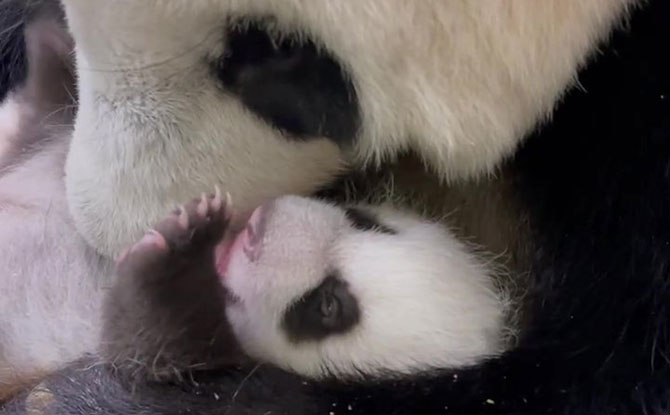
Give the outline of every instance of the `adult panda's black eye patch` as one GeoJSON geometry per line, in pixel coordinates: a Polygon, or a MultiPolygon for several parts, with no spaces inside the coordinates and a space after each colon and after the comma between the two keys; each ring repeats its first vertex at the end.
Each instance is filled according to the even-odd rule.
{"type": "Polygon", "coordinates": [[[349,207],[345,209],[345,215],[353,227],[362,231],[376,231],[382,233],[393,235],[398,234],[395,230],[383,224],[370,212],[358,207],[349,207]]]}
{"type": "Polygon", "coordinates": [[[291,342],[298,342],[312,340],[320,340],[334,334],[345,333],[357,324],[360,318],[360,311],[357,300],[349,290],[347,284],[335,275],[331,274],[325,278],[321,284],[301,297],[286,310],[282,323],[282,327],[291,342]]]}
{"type": "Polygon", "coordinates": [[[268,123],[296,138],[326,137],[339,144],[348,144],[355,138],[360,122],[358,102],[353,86],[336,60],[325,51],[318,49],[313,42],[289,37],[274,39],[264,28],[262,22],[254,22],[231,26],[227,33],[226,51],[216,66],[217,75],[227,90],[238,96],[244,105],[268,123]]]}

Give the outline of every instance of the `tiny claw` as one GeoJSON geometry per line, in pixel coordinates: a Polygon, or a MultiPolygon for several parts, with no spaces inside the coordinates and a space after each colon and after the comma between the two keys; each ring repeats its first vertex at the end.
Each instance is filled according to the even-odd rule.
{"type": "Polygon", "coordinates": [[[179,213],[178,222],[180,226],[184,229],[188,229],[189,223],[188,213],[184,207],[180,205],[178,209],[179,209],[179,213]]]}
{"type": "Polygon", "coordinates": [[[219,187],[215,185],[215,195],[213,200],[212,201],[212,207],[213,211],[217,212],[221,209],[222,205],[222,195],[219,187]]]}
{"type": "Polygon", "coordinates": [[[201,196],[201,200],[198,205],[196,210],[199,216],[204,218],[207,214],[208,208],[208,199],[205,193],[203,192],[201,196]]]}

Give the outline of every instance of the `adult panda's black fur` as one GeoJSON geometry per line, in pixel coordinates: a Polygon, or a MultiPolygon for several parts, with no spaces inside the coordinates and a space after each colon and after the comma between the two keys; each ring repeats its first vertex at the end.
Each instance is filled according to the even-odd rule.
{"type": "Polygon", "coordinates": [[[57,2],[46,0],[34,0],[29,1],[19,0],[1,0],[0,5],[0,102],[2,102],[8,93],[25,81],[28,65],[25,46],[24,30],[27,24],[44,15],[53,16],[58,19],[62,19],[62,12],[57,2]]]}
{"type": "MultiPolygon", "coordinates": [[[[249,414],[265,413],[404,414],[431,413],[562,413],[579,414],[620,413],[667,413],[670,409],[670,309],[670,277],[668,273],[670,255],[670,141],[670,58],[663,48],[670,35],[670,3],[657,0],[632,15],[629,26],[615,34],[610,45],[580,74],[579,85],[565,97],[551,121],[529,138],[510,163],[515,192],[529,214],[536,252],[533,259],[532,294],[537,298],[532,324],[515,351],[475,369],[436,377],[369,385],[321,386],[261,367],[248,376],[249,370],[233,370],[201,381],[197,386],[149,386],[132,397],[104,367],[71,368],[44,383],[51,393],[49,413],[87,414],[138,413],[170,414],[179,412],[249,414]]],[[[21,413],[24,403],[19,401],[16,408],[6,408],[7,413],[21,413]]]]}
{"type": "Polygon", "coordinates": [[[25,77],[26,67],[26,61],[23,32],[26,10],[24,3],[20,1],[4,1],[0,3],[0,24],[3,34],[0,38],[0,101],[4,99],[9,90],[14,86],[22,82],[25,77]]]}

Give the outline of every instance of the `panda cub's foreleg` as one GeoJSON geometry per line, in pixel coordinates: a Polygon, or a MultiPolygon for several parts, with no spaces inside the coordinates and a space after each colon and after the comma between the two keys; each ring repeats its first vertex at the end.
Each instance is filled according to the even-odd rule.
{"type": "Polygon", "coordinates": [[[218,188],[214,194],[206,194],[177,209],[145,234],[143,238],[120,256],[117,265],[118,280],[108,296],[104,311],[102,353],[124,374],[136,379],[148,379],[160,380],[177,376],[186,371],[199,369],[206,363],[208,367],[231,361],[236,355],[224,314],[225,296],[214,268],[214,248],[223,236],[230,220],[230,198],[222,196],[218,188]]]}

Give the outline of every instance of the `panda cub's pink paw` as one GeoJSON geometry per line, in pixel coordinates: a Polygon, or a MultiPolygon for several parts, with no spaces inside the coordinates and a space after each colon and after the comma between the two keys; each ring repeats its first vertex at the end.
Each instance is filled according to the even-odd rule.
{"type": "Polygon", "coordinates": [[[121,254],[117,260],[117,271],[122,274],[136,274],[157,271],[161,268],[169,269],[174,261],[189,255],[194,252],[201,252],[207,250],[213,250],[215,245],[222,239],[228,224],[232,216],[232,206],[230,194],[222,194],[217,186],[214,193],[208,195],[204,193],[199,197],[186,204],[180,206],[165,218],[160,221],[137,242],[121,254]]]}
{"type": "Polygon", "coordinates": [[[120,263],[126,260],[130,254],[140,254],[149,250],[167,251],[168,247],[167,241],[165,239],[160,233],[152,229],[147,232],[139,241],[124,250],[117,258],[116,262],[120,263]]]}
{"type": "Polygon", "coordinates": [[[170,249],[179,251],[194,248],[199,248],[199,245],[217,242],[221,239],[231,216],[231,200],[229,194],[223,195],[217,187],[214,193],[208,195],[204,193],[199,197],[186,204],[180,206],[176,209],[166,218],[155,225],[154,229],[164,237],[170,249]]]}

